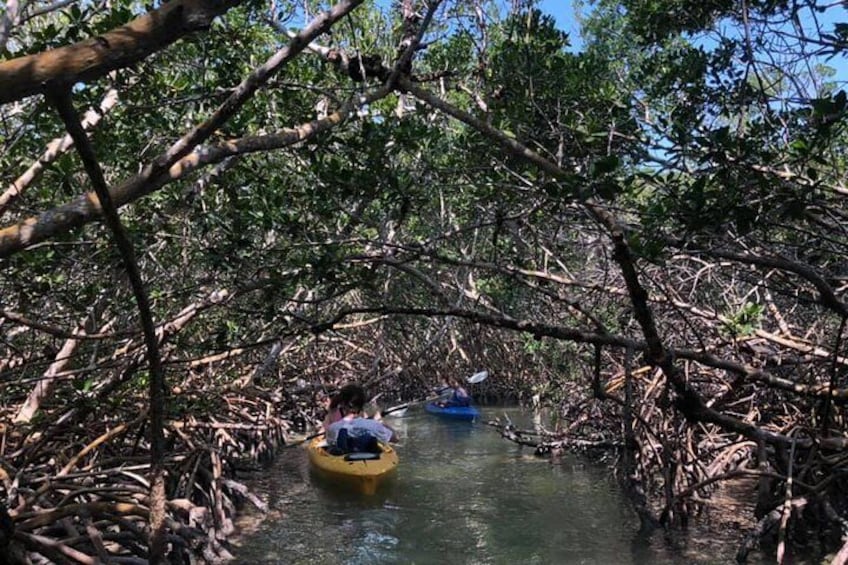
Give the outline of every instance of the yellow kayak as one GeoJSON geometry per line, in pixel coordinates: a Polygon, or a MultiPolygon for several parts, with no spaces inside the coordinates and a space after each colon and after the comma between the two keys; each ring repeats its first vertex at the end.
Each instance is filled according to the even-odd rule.
{"type": "Polygon", "coordinates": [[[332,479],[352,486],[363,494],[374,494],[381,483],[395,472],[399,459],[396,451],[389,444],[379,443],[382,453],[376,454],[355,453],[344,455],[332,455],[325,449],[326,445],[324,436],[318,436],[308,444],[307,449],[310,462],[313,467],[332,479]]]}

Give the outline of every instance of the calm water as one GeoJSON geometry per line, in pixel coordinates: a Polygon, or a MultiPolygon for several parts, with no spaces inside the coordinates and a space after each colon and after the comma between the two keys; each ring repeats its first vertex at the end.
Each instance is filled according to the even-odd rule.
{"type": "MultiPolygon", "coordinates": [[[[286,449],[264,477],[249,482],[251,488],[266,497],[270,509],[267,518],[259,524],[249,513],[239,521],[243,532],[234,551],[238,563],[323,564],[579,564],[732,563],[735,547],[706,540],[703,545],[691,540],[672,549],[659,534],[649,541],[637,536],[638,523],[606,469],[595,466],[574,455],[555,463],[532,456],[532,451],[503,440],[493,428],[479,423],[446,422],[428,414],[410,412],[405,418],[390,420],[403,438],[398,448],[401,461],[397,477],[375,496],[357,495],[335,489],[321,477],[311,474],[304,449],[286,449]]],[[[516,409],[483,408],[483,419],[498,417],[506,411],[519,427],[531,427],[529,418],[516,409]]]]}

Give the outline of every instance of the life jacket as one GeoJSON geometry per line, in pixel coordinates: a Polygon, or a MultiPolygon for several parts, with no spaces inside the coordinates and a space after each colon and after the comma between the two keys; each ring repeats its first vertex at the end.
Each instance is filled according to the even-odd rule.
{"type": "Polygon", "coordinates": [[[459,397],[456,390],[454,390],[451,395],[449,399],[446,403],[447,406],[452,406],[465,407],[470,406],[471,402],[470,396],[463,397],[459,397]]]}

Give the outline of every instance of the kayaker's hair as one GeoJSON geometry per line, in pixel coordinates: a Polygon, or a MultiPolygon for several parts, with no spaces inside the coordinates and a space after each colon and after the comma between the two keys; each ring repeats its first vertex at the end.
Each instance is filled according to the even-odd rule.
{"type": "Polygon", "coordinates": [[[357,413],[362,411],[366,401],[364,389],[360,386],[355,384],[348,384],[341,388],[331,401],[331,408],[338,407],[342,415],[349,413],[357,413]]]}

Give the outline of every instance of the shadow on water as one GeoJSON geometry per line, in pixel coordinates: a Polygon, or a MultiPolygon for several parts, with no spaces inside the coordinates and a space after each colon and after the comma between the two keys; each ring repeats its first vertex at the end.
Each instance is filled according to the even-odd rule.
{"type": "MultiPolygon", "coordinates": [[[[505,441],[491,428],[481,423],[444,421],[419,412],[392,421],[402,440],[397,448],[401,461],[396,478],[370,496],[350,492],[310,472],[305,450],[286,451],[265,475],[249,482],[252,489],[266,496],[270,510],[264,522],[249,514],[238,520],[242,533],[233,552],[238,563],[333,564],[447,564],[653,564],[657,563],[682,564],[732,563],[736,545],[709,540],[702,549],[697,542],[669,545],[660,533],[648,538],[638,535],[638,521],[606,469],[590,464],[580,457],[566,456],[556,464],[532,455],[532,451],[505,441]]],[[[492,418],[506,410],[517,425],[531,425],[529,416],[516,409],[498,408],[492,418]]]]}

